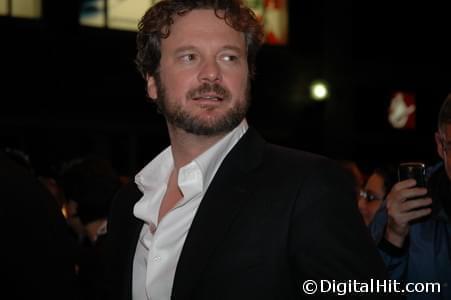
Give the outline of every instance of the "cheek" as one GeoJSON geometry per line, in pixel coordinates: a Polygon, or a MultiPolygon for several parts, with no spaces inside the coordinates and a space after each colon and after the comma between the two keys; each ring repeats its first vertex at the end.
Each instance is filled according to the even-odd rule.
{"type": "Polygon", "coordinates": [[[369,209],[370,210],[372,214],[376,213],[376,212],[379,208],[381,204],[381,201],[375,201],[371,202],[369,209]]]}
{"type": "Polygon", "coordinates": [[[163,79],[165,90],[165,92],[169,99],[170,98],[177,98],[175,99],[185,98],[186,93],[188,92],[193,85],[189,79],[188,81],[188,77],[183,75],[184,74],[175,74],[171,76],[167,76],[163,79]]]}
{"type": "Polygon", "coordinates": [[[248,84],[248,74],[247,70],[243,69],[238,69],[240,70],[228,71],[224,71],[223,75],[224,83],[231,91],[235,93],[240,95],[244,95],[246,93],[246,89],[248,84]]]}
{"type": "Polygon", "coordinates": [[[357,202],[359,210],[363,213],[365,213],[367,209],[367,201],[364,199],[363,198],[359,198],[358,203],[357,202]]]}
{"type": "Polygon", "coordinates": [[[230,85],[230,90],[231,88],[232,93],[235,93],[235,97],[242,101],[244,101],[245,100],[247,96],[248,82],[246,78],[244,78],[239,81],[234,81],[232,85],[230,85]]]}

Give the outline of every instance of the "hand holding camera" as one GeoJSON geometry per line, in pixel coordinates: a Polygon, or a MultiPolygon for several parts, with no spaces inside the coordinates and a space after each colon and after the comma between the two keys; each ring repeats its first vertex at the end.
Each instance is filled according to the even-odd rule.
{"type": "Polygon", "coordinates": [[[432,210],[431,208],[432,200],[427,194],[425,164],[416,162],[414,163],[404,163],[400,164],[398,170],[399,182],[395,184],[390,192],[387,196],[387,202],[388,220],[385,238],[395,246],[402,247],[409,231],[410,225],[413,221],[417,221],[422,219],[430,214],[432,210]]]}

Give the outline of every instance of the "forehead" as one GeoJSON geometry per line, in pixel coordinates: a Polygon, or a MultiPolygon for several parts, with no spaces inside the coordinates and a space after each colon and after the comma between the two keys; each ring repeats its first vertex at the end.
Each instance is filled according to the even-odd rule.
{"type": "MultiPolygon", "coordinates": [[[[197,9],[180,16],[174,16],[174,25],[171,25],[169,37],[162,40],[162,47],[170,48],[173,47],[183,47],[184,45],[195,46],[218,46],[222,47],[226,45],[245,49],[245,40],[244,33],[237,31],[227,24],[224,19],[219,18],[212,9],[197,9]]],[[[217,13],[221,16],[221,10],[217,13]]]]}
{"type": "Polygon", "coordinates": [[[366,188],[369,189],[370,189],[374,192],[379,192],[383,194],[384,192],[384,183],[383,179],[379,174],[375,173],[373,173],[368,179],[366,184],[366,188]]]}

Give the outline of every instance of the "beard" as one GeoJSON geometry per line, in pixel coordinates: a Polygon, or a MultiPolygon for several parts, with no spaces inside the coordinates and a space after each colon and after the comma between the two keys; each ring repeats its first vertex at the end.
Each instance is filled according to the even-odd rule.
{"type": "MultiPolygon", "coordinates": [[[[248,80],[246,87],[246,92],[244,101],[238,101],[236,105],[221,115],[206,119],[195,115],[175,101],[171,104],[168,98],[165,87],[161,80],[159,72],[155,76],[155,80],[158,92],[158,97],[155,101],[159,112],[163,114],[168,123],[189,133],[197,135],[209,136],[213,136],[229,132],[239,125],[241,121],[245,118],[247,112],[250,105],[250,80],[248,80]]],[[[192,99],[196,96],[206,93],[213,92],[223,99],[219,101],[229,101],[231,98],[231,93],[224,87],[216,83],[204,83],[198,87],[187,92],[186,99],[192,99]]],[[[205,110],[209,110],[208,107],[204,107],[205,110]]],[[[215,108],[210,108],[212,111],[215,108]]]]}

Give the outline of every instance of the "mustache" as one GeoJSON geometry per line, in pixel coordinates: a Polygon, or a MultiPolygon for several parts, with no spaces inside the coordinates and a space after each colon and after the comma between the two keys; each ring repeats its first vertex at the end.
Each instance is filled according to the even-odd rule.
{"type": "Polygon", "coordinates": [[[187,96],[188,99],[192,99],[200,96],[207,93],[212,93],[212,92],[216,95],[220,97],[224,100],[227,100],[231,98],[231,94],[228,89],[216,83],[204,83],[198,87],[188,91],[187,96]]]}

